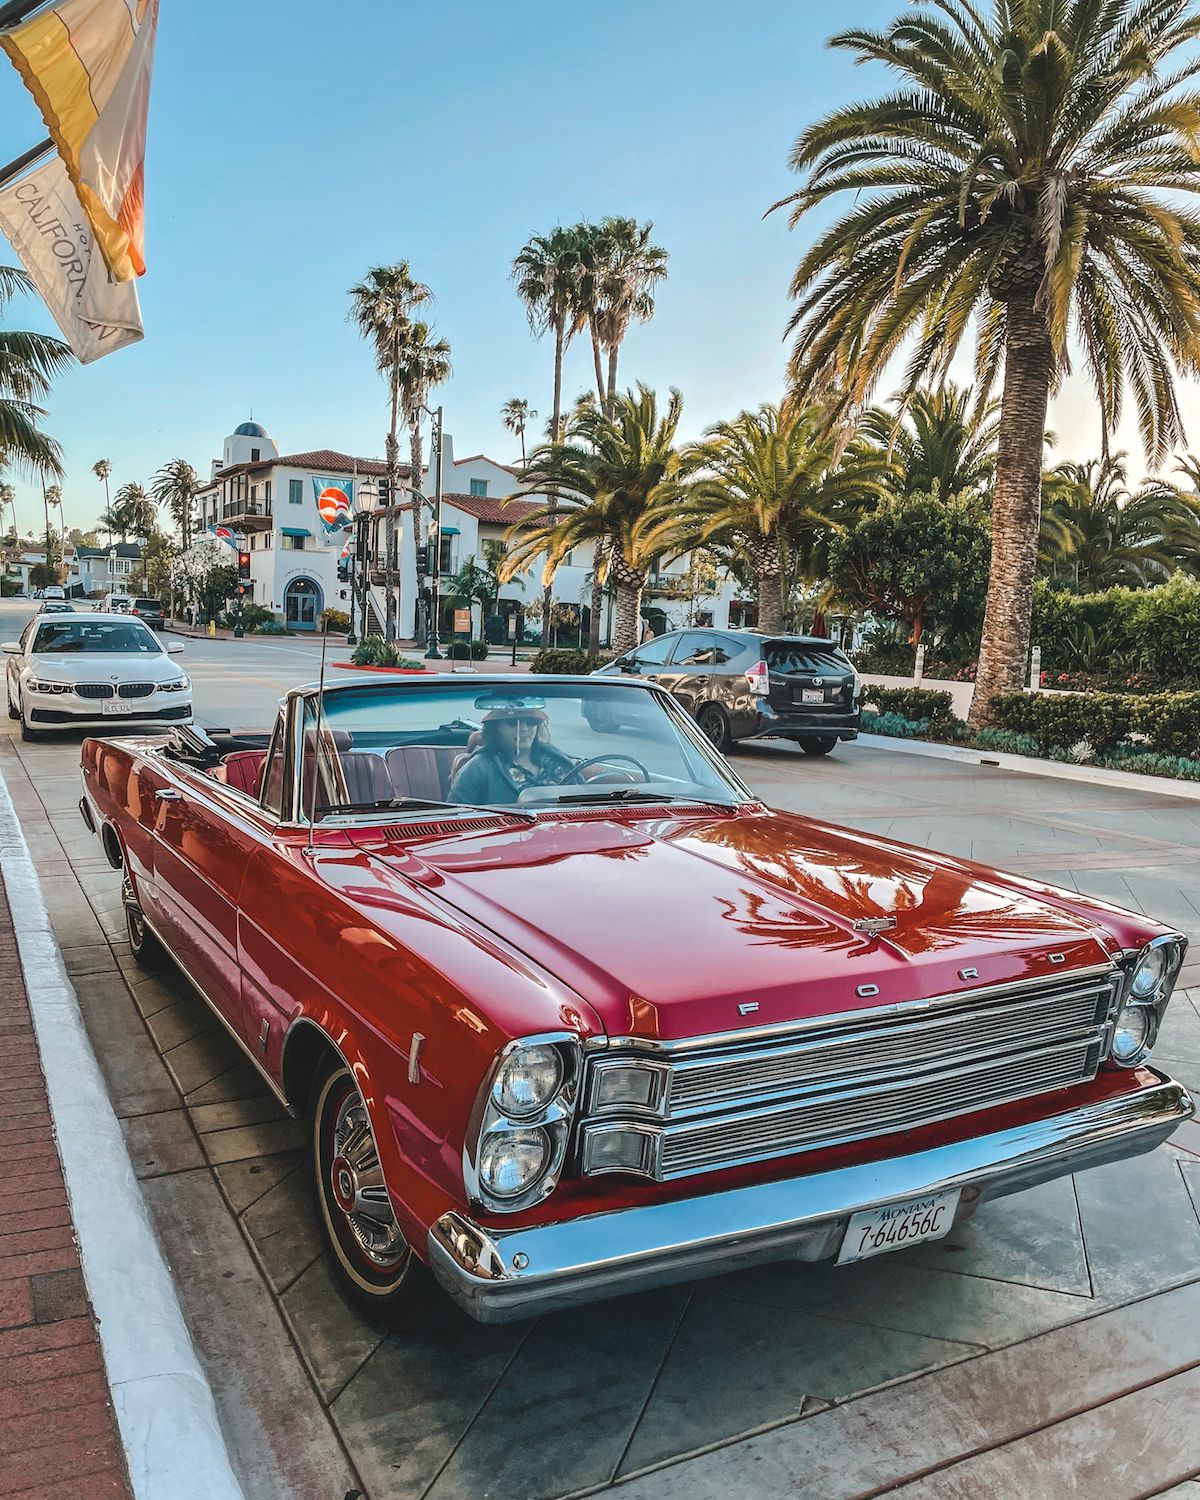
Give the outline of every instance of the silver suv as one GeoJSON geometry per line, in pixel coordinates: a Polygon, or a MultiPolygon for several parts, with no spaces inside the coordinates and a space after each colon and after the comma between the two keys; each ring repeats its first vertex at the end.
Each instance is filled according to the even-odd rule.
{"type": "Polygon", "coordinates": [[[846,654],[829,640],[814,637],[767,635],[749,631],[696,628],[666,632],[598,669],[597,675],[631,675],[663,685],[692,715],[713,746],[726,753],[741,739],[767,737],[794,740],[807,755],[829,754],[839,740],[856,739],[859,727],[859,679],[846,654]]]}

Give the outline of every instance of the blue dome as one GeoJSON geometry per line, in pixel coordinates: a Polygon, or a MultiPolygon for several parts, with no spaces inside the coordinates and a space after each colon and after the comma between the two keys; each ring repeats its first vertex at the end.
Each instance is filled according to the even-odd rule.
{"type": "Polygon", "coordinates": [[[247,421],[236,427],[233,435],[268,439],[268,434],[263,426],[257,422],[247,421]]]}

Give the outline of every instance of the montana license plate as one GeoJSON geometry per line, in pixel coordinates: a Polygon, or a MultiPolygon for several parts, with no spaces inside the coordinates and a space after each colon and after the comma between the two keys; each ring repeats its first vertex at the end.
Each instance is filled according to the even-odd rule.
{"type": "Polygon", "coordinates": [[[102,703],[102,713],[106,715],[119,715],[128,713],[131,705],[126,700],[114,697],[110,699],[105,699],[102,703]]]}
{"type": "Polygon", "coordinates": [[[801,696],[802,703],[824,703],[824,691],[821,689],[802,689],[801,696]]]}
{"type": "Polygon", "coordinates": [[[851,1216],[837,1260],[837,1264],[845,1264],[915,1244],[944,1237],[952,1226],[961,1191],[955,1190],[931,1193],[907,1202],[861,1211],[851,1216]]]}

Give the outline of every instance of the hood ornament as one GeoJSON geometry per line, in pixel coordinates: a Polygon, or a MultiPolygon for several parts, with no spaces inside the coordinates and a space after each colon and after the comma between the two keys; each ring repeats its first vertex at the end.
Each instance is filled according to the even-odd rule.
{"type": "Polygon", "coordinates": [[[897,918],[893,916],[880,916],[853,920],[852,926],[853,930],[871,937],[876,937],[885,932],[895,929],[897,925],[897,918]]]}

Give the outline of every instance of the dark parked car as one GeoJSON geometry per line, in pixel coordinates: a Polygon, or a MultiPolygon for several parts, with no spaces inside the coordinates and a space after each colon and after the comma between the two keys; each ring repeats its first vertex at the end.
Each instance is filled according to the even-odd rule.
{"type": "Polygon", "coordinates": [[[660,683],[693,715],[702,731],[719,750],[728,751],[737,740],[771,736],[796,741],[808,755],[825,755],[841,740],[857,738],[859,722],[859,680],[845,652],[827,639],[797,636],[772,636],[750,631],[695,628],[662,634],[600,668],[597,675],[626,675],[660,683]]]}
{"type": "Polygon", "coordinates": [[[143,620],[145,624],[156,630],[163,630],[165,623],[165,610],[160,600],[151,598],[134,598],[129,609],[129,613],[143,620]]]}

